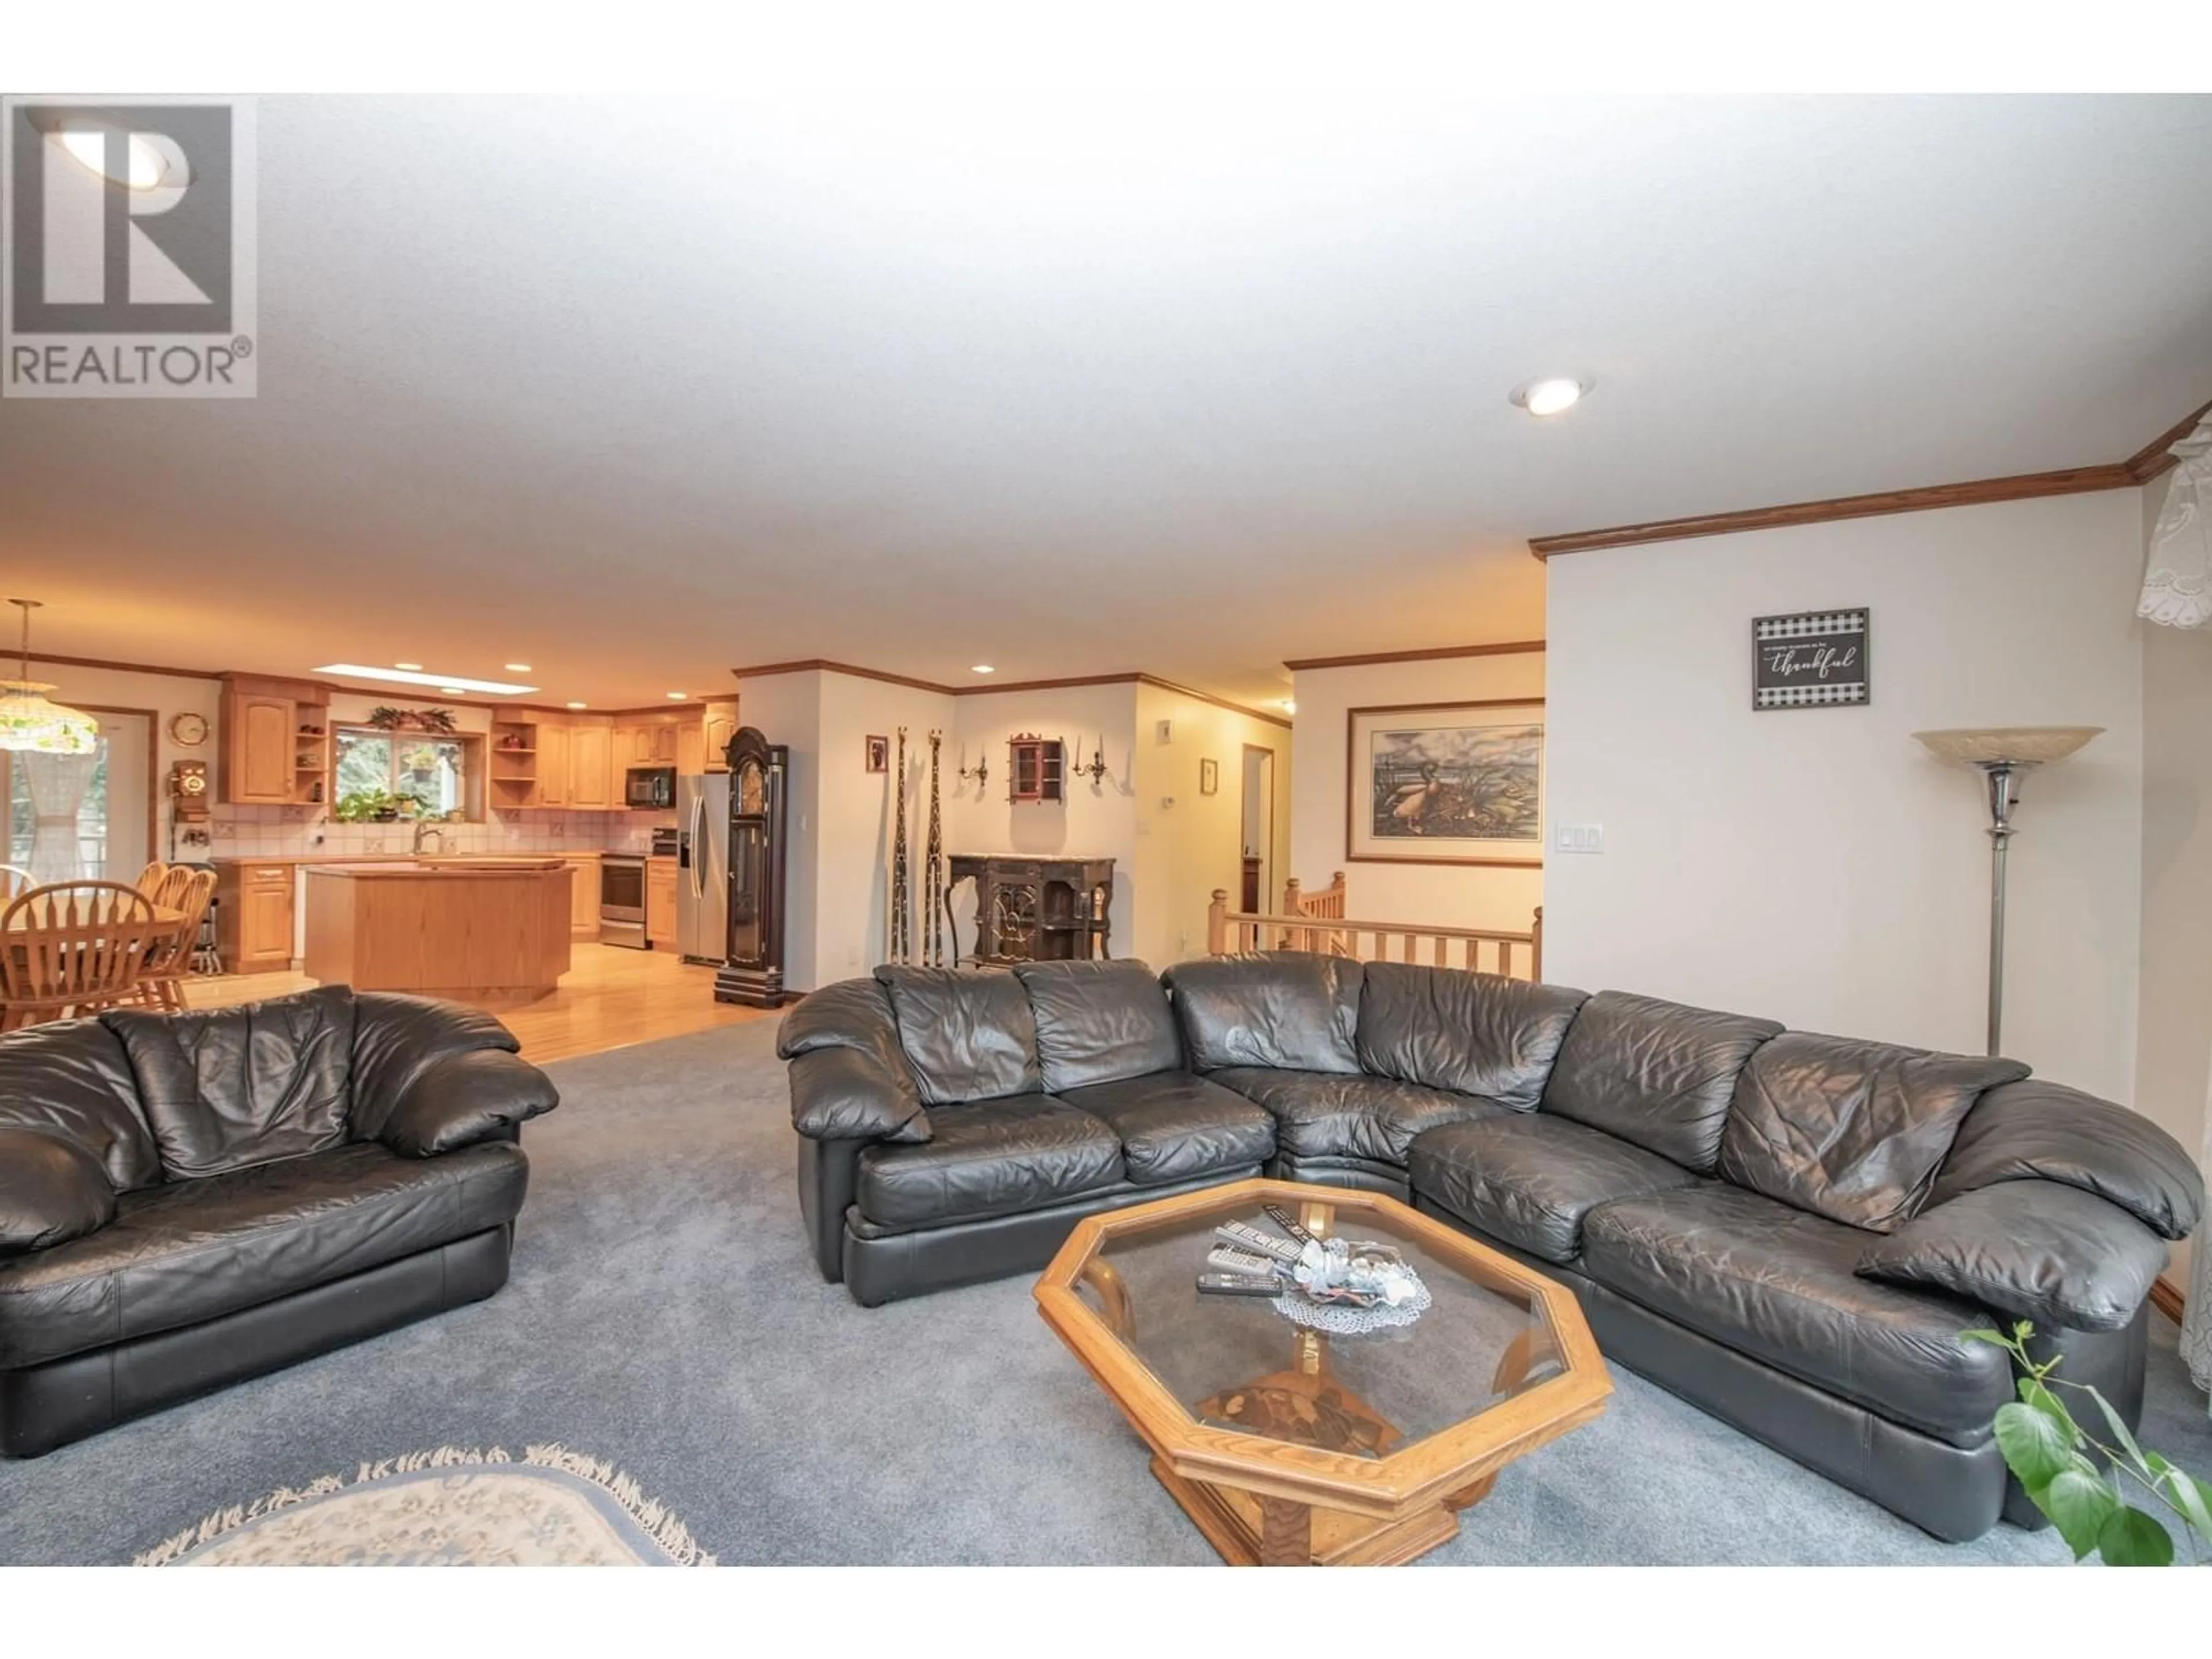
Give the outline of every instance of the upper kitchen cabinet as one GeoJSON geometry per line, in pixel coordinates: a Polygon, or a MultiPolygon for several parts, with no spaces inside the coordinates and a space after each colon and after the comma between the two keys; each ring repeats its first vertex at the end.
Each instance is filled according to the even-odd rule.
{"type": "Polygon", "coordinates": [[[709,772],[727,771],[726,750],[738,726],[738,704],[735,698],[710,702],[705,706],[703,722],[703,770],[709,772]]]}
{"type": "Polygon", "coordinates": [[[580,810],[609,810],[617,799],[611,720],[605,716],[578,715],[569,724],[569,805],[580,810]]]}
{"type": "Polygon", "coordinates": [[[218,772],[218,799],[228,804],[271,805],[315,805],[328,799],[330,754],[329,690],[315,683],[240,675],[224,676],[221,714],[222,739],[218,772]]]}
{"type": "Polygon", "coordinates": [[[571,729],[566,721],[557,717],[543,717],[537,725],[536,785],[530,804],[543,807],[564,807],[572,804],[573,775],[571,759],[571,729]]]}

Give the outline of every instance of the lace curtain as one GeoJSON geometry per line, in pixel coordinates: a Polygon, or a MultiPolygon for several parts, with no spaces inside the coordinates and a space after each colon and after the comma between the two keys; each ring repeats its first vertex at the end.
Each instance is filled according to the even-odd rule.
{"type": "Polygon", "coordinates": [[[79,843],[78,813],[99,762],[98,751],[83,755],[19,754],[16,761],[23,767],[34,814],[34,833],[28,860],[28,871],[37,884],[77,880],[86,873],[79,843]]]}
{"type": "MultiPolygon", "coordinates": [[[[2138,615],[2162,626],[2199,629],[2212,622],[2212,417],[2208,417],[2172,450],[2180,461],[2170,477],[2166,499],[2153,531],[2138,615]]],[[[2195,1237],[2181,1349],[2197,1386],[2212,1392],[2212,1220],[2195,1237]]],[[[2212,1171],[2212,1091],[2209,1089],[2200,1165],[2212,1171]]]]}

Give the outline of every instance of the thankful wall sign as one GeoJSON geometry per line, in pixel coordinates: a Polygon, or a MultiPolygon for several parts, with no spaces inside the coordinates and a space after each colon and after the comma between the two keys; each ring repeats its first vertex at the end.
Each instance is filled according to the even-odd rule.
{"type": "Polygon", "coordinates": [[[1754,619],[1754,710],[1765,710],[1840,705],[1866,705],[1869,700],[1869,611],[1859,609],[1817,611],[1754,619]]]}

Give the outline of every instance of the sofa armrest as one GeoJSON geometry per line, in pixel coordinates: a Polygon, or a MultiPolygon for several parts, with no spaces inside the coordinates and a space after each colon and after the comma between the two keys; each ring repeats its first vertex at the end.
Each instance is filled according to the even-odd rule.
{"type": "Polygon", "coordinates": [[[501,1022],[490,1014],[465,1006],[404,993],[356,993],[348,1131],[353,1140],[382,1139],[386,1121],[426,1070],[449,1057],[483,1051],[514,1052],[520,1044],[501,1022]]]}
{"type": "Polygon", "coordinates": [[[2133,1320],[2167,1260],[2167,1246],[2152,1231],[2124,1209],[2077,1188],[2042,1180],[2021,1180],[1978,1188],[1936,1206],[1868,1248],[1856,1267],[1861,1277],[1936,1287],[2036,1325],[2101,1332],[2122,1329],[2133,1320]]]}
{"type": "Polygon", "coordinates": [[[872,1055],[854,1048],[825,1048],[796,1054],[788,1065],[792,1119],[798,1133],[813,1140],[881,1140],[921,1142],[932,1138],[928,1115],[911,1085],[904,1088],[872,1055]]]}
{"type": "Polygon", "coordinates": [[[2014,1181],[2061,1182],[2115,1204],[2168,1241],[2186,1238],[2197,1228],[2204,1213],[2205,1182],[2189,1150],[2142,1115],[2059,1084],[2033,1078],[1987,1091],[1966,1117],[1937,1176],[1931,1201],[1937,1206],[1966,1192],[2014,1181]]]}
{"type": "Polygon", "coordinates": [[[499,1136],[523,1121],[553,1109],[559,1102],[558,1091],[543,1072],[514,1054],[501,1050],[481,1049],[444,1057],[421,1072],[386,1117],[376,1139],[402,1157],[429,1158],[499,1136]]]}
{"type": "Polygon", "coordinates": [[[27,1129],[0,1127],[0,1257],[40,1249],[94,1231],[114,1218],[117,1195],[100,1164],[79,1148],[58,1138],[27,1129]]]}

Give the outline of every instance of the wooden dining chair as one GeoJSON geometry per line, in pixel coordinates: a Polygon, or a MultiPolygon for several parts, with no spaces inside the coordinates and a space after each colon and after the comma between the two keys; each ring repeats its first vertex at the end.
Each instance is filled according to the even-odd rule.
{"type": "Polygon", "coordinates": [[[80,881],[34,887],[18,895],[0,911],[0,1031],[13,1030],[49,1020],[91,1014],[132,1000],[149,951],[176,935],[177,921],[162,920],[153,901],[134,886],[112,881],[80,881]]]}
{"type": "MultiPolygon", "coordinates": [[[[173,938],[159,941],[147,952],[134,1000],[144,1006],[169,1012],[185,1011],[182,982],[189,970],[217,878],[213,870],[167,866],[163,878],[148,896],[158,909],[180,914],[185,920],[173,938]]],[[[139,890],[146,891],[142,872],[139,890]]]]}
{"type": "Polygon", "coordinates": [[[30,871],[10,864],[0,864],[0,902],[10,900],[39,884],[30,871]]]}

